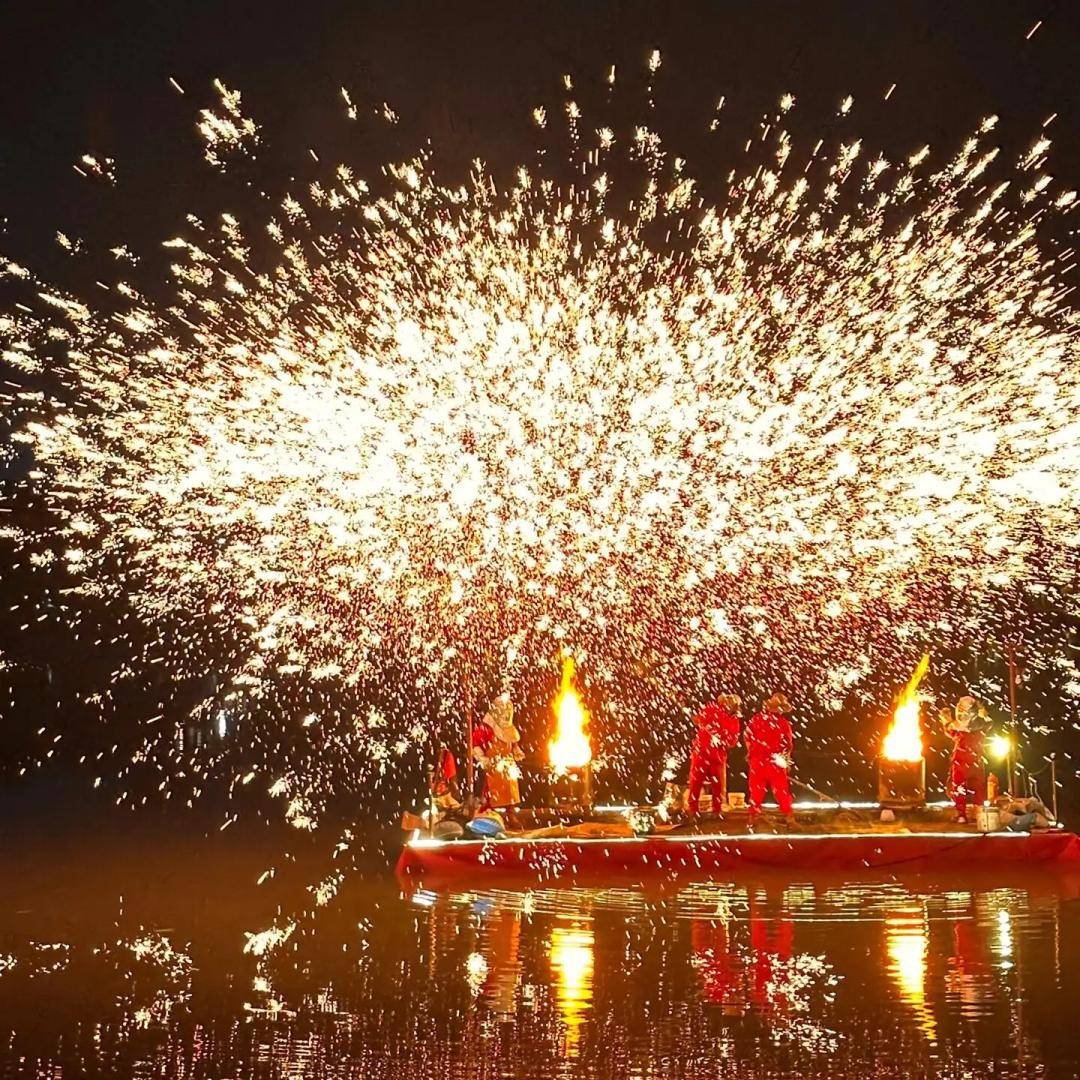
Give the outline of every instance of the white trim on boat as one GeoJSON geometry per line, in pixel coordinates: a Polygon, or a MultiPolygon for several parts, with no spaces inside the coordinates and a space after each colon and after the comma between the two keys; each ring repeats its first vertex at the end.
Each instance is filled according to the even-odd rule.
{"type": "Polygon", "coordinates": [[[695,834],[600,837],[516,837],[444,840],[415,833],[406,844],[415,848],[455,847],[493,844],[500,845],[588,844],[661,843],[676,843],[721,841],[729,843],[753,842],[771,840],[802,842],[825,840],[907,840],[919,838],[932,838],[962,840],[993,836],[1002,838],[1023,839],[1032,834],[1022,832],[996,831],[992,833],[973,832],[969,833],[944,832],[882,833],[878,832],[862,833],[812,834],[774,833],[718,834],[695,834]]]}

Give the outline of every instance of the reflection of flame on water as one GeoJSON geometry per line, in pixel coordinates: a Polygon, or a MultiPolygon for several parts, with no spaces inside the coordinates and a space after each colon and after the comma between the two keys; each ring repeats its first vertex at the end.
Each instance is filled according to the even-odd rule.
{"type": "Polygon", "coordinates": [[[555,926],[552,931],[550,946],[550,961],[556,981],[556,997],[566,1030],[565,1047],[567,1057],[576,1055],[580,1039],[580,1030],[592,998],[594,955],[594,935],[591,929],[578,926],[555,926]]]}
{"type": "Polygon", "coordinates": [[[1006,910],[1000,909],[997,916],[998,930],[998,941],[996,951],[1001,958],[1001,969],[1010,969],[1013,965],[1011,959],[1013,952],[1013,938],[1010,913],[1006,910]]]}
{"type": "Polygon", "coordinates": [[[920,762],[924,756],[920,720],[920,702],[918,694],[918,687],[928,668],[929,656],[924,654],[910,680],[901,693],[894,711],[893,722],[883,741],[882,758],[897,761],[920,762]]]}
{"type": "Polygon", "coordinates": [[[561,685],[553,707],[556,719],[556,734],[549,744],[550,765],[556,773],[564,773],[570,769],[582,768],[590,763],[592,758],[592,749],[585,729],[590,720],[574,684],[574,660],[570,655],[564,655],[563,662],[561,685]]]}
{"type": "Polygon", "coordinates": [[[927,927],[921,911],[911,911],[886,918],[885,924],[886,946],[890,974],[896,983],[902,998],[912,1009],[918,1019],[918,1025],[929,1040],[934,1041],[936,1036],[936,1024],[932,1012],[927,1004],[925,987],[928,943],[927,927]]]}

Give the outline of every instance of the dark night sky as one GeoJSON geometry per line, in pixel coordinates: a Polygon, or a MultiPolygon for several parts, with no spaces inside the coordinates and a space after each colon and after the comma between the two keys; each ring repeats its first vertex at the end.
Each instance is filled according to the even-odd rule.
{"type": "Polygon", "coordinates": [[[644,117],[644,58],[656,46],[665,55],[657,95],[656,126],[701,176],[728,169],[760,115],[788,90],[800,100],[792,127],[809,138],[829,133],[837,102],[850,91],[857,103],[842,131],[896,156],[929,142],[947,154],[987,113],[998,112],[1005,146],[1027,144],[1044,119],[1055,111],[1053,169],[1073,183],[1080,175],[1075,47],[1080,39],[1080,4],[1053,1],[977,0],[970,2],[722,2],[650,3],[272,2],[253,0],[155,3],[81,2],[8,3],[0,39],[0,219],[8,218],[5,249],[43,270],[42,260],[60,259],[51,238],[58,227],[86,237],[149,244],[171,235],[208,180],[193,122],[197,107],[210,103],[214,76],[243,91],[246,110],[262,123],[268,145],[283,153],[302,155],[307,146],[375,168],[387,152],[370,120],[346,129],[337,88],[345,84],[361,104],[389,101],[401,115],[400,150],[409,151],[428,133],[459,166],[477,154],[497,165],[528,158],[533,141],[529,110],[541,101],[560,108],[562,73],[574,75],[582,105],[602,104],[602,75],[615,62],[621,77],[614,121],[644,117]],[[120,185],[115,193],[89,190],[70,165],[87,150],[115,157],[120,185]],[[722,93],[729,101],[718,136],[705,134],[711,106],[722,93]],[[182,98],[167,83],[171,75],[188,91],[182,98]],[[1029,42],[1024,35],[1040,18],[1044,23],[1029,42]],[[899,85],[887,104],[882,93],[893,81],[899,85]]]}

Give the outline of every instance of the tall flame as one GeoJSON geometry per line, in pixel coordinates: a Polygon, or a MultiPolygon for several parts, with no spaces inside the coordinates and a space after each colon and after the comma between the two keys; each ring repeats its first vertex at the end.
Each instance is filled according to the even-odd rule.
{"type": "Polygon", "coordinates": [[[894,711],[893,722],[883,741],[882,756],[888,760],[918,762],[924,757],[920,721],[920,701],[918,695],[918,688],[928,668],[930,655],[924,654],[910,680],[901,693],[894,711]]]}
{"type": "Polygon", "coordinates": [[[556,719],[556,734],[549,744],[550,763],[555,772],[562,773],[569,769],[585,767],[592,760],[592,749],[585,729],[590,720],[574,684],[575,665],[572,657],[566,654],[563,658],[561,685],[553,707],[556,719]]]}

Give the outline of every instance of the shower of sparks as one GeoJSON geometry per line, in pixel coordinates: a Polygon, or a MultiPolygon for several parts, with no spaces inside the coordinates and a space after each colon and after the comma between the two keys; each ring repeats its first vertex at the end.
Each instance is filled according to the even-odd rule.
{"type": "MultiPolygon", "coordinates": [[[[1080,535],[1080,365],[1064,276],[1073,253],[1048,254],[1038,230],[1075,202],[1043,169],[1050,142],[1042,136],[1011,169],[996,159],[990,120],[951,158],[924,149],[897,163],[868,152],[860,141],[798,143],[789,129],[795,99],[787,94],[764,123],[758,156],[713,192],[645,126],[620,131],[584,123],[579,102],[532,113],[540,129],[564,113],[577,183],[526,165],[504,184],[477,162],[467,184],[444,187],[433,150],[380,170],[314,162],[319,178],[252,215],[189,220],[165,246],[175,258],[167,302],[104,269],[106,292],[81,300],[0,259],[10,302],[0,315],[5,413],[29,468],[7,494],[6,534],[26,562],[59,583],[57,612],[75,626],[103,605],[124,604],[140,627],[119,632],[128,652],[99,698],[152,663],[185,685],[215,672],[193,715],[239,725],[237,739],[191,751],[154,715],[117,770],[156,769],[166,796],[184,784],[193,798],[216,767],[237,791],[254,782],[280,799],[294,825],[310,829],[336,769],[379,775],[503,682],[523,694],[565,648],[577,657],[602,745],[615,764],[651,755],[658,771],[684,720],[709,681],[799,679],[801,700],[834,707],[871,671],[908,672],[921,651],[976,642],[1004,592],[1031,590],[1067,609],[1080,535]],[[19,511],[34,498],[47,507],[49,527],[19,511]]],[[[241,112],[240,94],[217,83],[220,102],[198,119],[208,162],[222,170],[257,151],[261,129],[241,112]]],[[[111,271],[132,269],[127,247],[112,249],[111,271]]],[[[1037,651],[1031,663],[1072,663],[1037,651]]]]}

